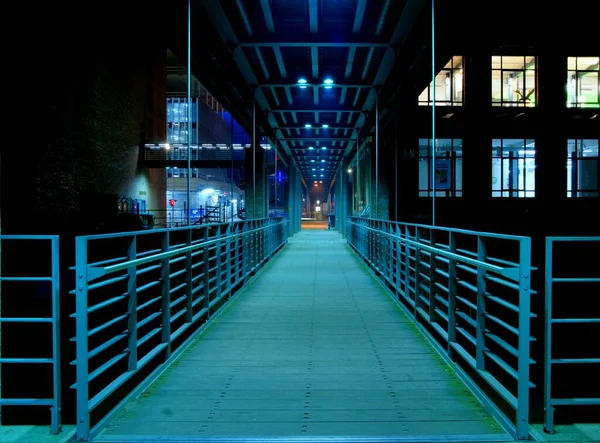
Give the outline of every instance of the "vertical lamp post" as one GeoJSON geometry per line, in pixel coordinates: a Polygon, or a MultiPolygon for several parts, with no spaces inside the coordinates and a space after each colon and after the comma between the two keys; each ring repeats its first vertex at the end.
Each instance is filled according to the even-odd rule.
{"type": "Polygon", "coordinates": [[[192,114],[191,91],[191,0],[188,0],[188,6],[187,29],[188,33],[187,38],[187,184],[186,188],[187,212],[186,217],[187,225],[191,226],[191,201],[190,197],[191,195],[190,191],[191,187],[191,148],[192,126],[192,114]]]}

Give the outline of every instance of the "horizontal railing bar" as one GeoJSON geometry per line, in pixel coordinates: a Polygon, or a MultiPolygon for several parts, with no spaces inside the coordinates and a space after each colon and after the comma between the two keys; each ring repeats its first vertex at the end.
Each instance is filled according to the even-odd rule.
{"type": "Polygon", "coordinates": [[[517,398],[494,377],[487,371],[483,370],[477,369],[476,363],[474,357],[467,352],[460,344],[453,342],[449,343],[457,353],[458,352],[461,356],[490,386],[493,389],[516,410],[518,403],[517,398]]]}
{"type": "Polygon", "coordinates": [[[162,267],[161,264],[155,264],[157,265],[153,265],[147,266],[143,268],[139,268],[136,270],[136,274],[137,276],[142,275],[148,272],[159,269],[162,267]]]}
{"type": "MultiPolygon", "coordinates": [[[[411,223],[403,223],[394,222],[394,225],[403,227],[420,228],[435,231],[446,232],[476,236],[501,239],[517,241],[529,238],[524,236],[511,235],[507,234],[500,234],[483,231],[474,231],[447,227],[437,226],[433,227],[428,225],[411,223]]],[[[359,227],[360,228],[367,228],[367,226],[361,225],[351,220],[359,217],[350,217],[349,223],[359,227]]],[[[367,218],[366,220],[373,221],[378,221],[375,219],[371,219],[367,218]]]]}
{"type": "Polygon", "coordinates": [[[138,328],[142,328],[144,326],[162,315],[162,311],[160,311],[148,315],[148,316],[138,322],[137,325],[138,328]]]}
{"type": "Polygon", "coordinates": [[[555,283],[600,283],[600,278],[593,277],[589,278],[585,277],[578,277],[570,278],[562,277],[560,278],[552,278],[552,282],[555,283]]]}
{"type": "Polygon", "coordinates": [[[15,282],[24,282],[47,281],[51,282],[53,280],[52,277],[12,277],[0,276],[0,281],[15,282]]]}
{"type": "Polygon", "coordinates": [[[90,330],[88,330],[88,332],[87,336],[90,337],[103,330],[127,318],[129,314],[125,314],[120,316],[119,316],[97,327],[90,330]]]}
{"type": "Polygon", "coordinates": [[[477,311],[477,306],[473,303],[467,299],[461,296],[455,296],[457,300],[464,304],[475,311],[477,311]]]}
{"type": "Polygon", "coordinates": [[[551,363],[556,364],[593,364],[600,363],[600,358],[569,358],[567,359],[551,359],[551,363]]]}
{"type": "Polygon", "coordinates": [[[162,327],[156,327],[158,328],[151,329],[149,332],[139,339],[138,339],[136,344],[138,348],[139,347],[146,343],[149,340],[162,331],[162,327]]]}
{"type": "Polygon", "coordinates": [[[54,320],[51,318],[33,318],[7,317],[0,317],[0,323],[53,323],[54,320]]]}
{"type": "Polygon", "coordinates": [[[474,320],[463,312],[457,310],[456,315],[457,316],[465,321],[470,325],[476,328],[477,326],[477,324],[475,320],[474,320]]]}
{"type": "Polygon", "coordinates": [[[185,307],[170,317],[170,322],[173,323],[187,312],[187,308],[185,307]]]}
{"type": "Polygon", "coordinates": [[[150,250],[141,252],[140,252],[136,254],[136,258],[140,258],[162,251],[162,249],[161,248],[158,248],[150,250]]]}
{"type": "Polygon", "coordinates": [[[138,312],[149,306],[154,303],[162,299],[162,297],[161,296],[157,296],[137,306],[137,312],[138,312]]]}
{"type": "Polygon", "coordinates": [[[571,406],[580,405],[600,405],[600,398],[572,398],[570,399],[551,399],[550,402],[551,405],[573,405],[571,406]]]}
{"type": "Polygon", "coordinates": [[[54,399],[14,399],[0,398],[0,406],[54,406],[54,399]]]}
{"type": "Polygon", "coordinates": [[[488,349],[485,349],[483,352],[489,359],[495,363],[509,375],[514,379],[518,381],[518,373],[507,363],[503,360],[497,355],[488,349]]]}
{"type": "Polygon", "coordinates": [[[497,324],[504,327],[507,330],[518,336],[520,334],[519,333],[518,329],[510,325],[497,317],[487,313],[483,313],[486,318],[491,320],[497,324]]]}
{"type": "Polygon", "coordinates": [[[457,279],[456,282],[459,285],[475,293],[477,293],[477,287],[469,282],[465,280],[459,279],[457,279]]]}
{"type": "MultiPolygon", "coordinates": [[[[127,371],[122,374],[93,397],[89,400],[88,407],[89,412],[93,411],[96,407],[117,389],[131,378],[137,371],[127,371]]],[[[166,348],[167,344],[163,343],[155,348],[138,361],[138,371],[148,362],[159,353],[166,348]]]]}
{"type": "Polygon", "coordinates": [[[185,282],[174,287],[169,290],[169,294],[171,295],[181,289],[187,286],[187,283],[185,282]]]}
{"type": "MultiPolygon", "coordinates": [[[[193,251],[200,248],[205,248],[215,244],[220,241],[230,240],[242,236],[246,236],[253,233],[265,230],[275,225],[271,225],[252,229],[241,233],[221,237],[217,239],[213,239],[200,243],[183,247],[175,250],[162,252],[151,256],[132,260],[114,265],[110,266],[104,267],[104,272],[111,273],[126,269],[130,267],[137,266],[154,261],[171,257],[193,251]]],[[[279,222],[276,224],[280,224],[284,222],[279,222]]]]}
{"type": "Polygon", "coordinates": [[[53,363],[54,360],[51,358],[0,358],[0,363],[2,364],[6,363],[7,364],[44,364],[53,363]]]}
{"type": "Polygon", "coordinates": [[[119,334],[93,349],[88,353],[88,360],[94,357],[118,342],[124,338],[126,338],[128,335],[127,331],[125,331],[119,334]]]}
{"type": "MultiPolygon", "coordinates": [[[[171,309],[187,299],[187,295],[183,295],[178,298],[170,303],[170,307],[171,309]]],[[[188,284],[184,283],[183,282],[183,286],[185,286],[188,284]]]]}
{"type": "Polygon", "coordinates": [[[456,329],[457,333],[458,332],[470,342],[474,345],[476,345],[476,340],[466,329],[457,326],[456,329]]]}
{"type": "Polygon", "coordinates": [[[485,278],[488,280],[492,281],[506,287],[513,289],[517,291],[520,289],[518,284],[502,279],[498,278],[498,277],[487,274],[485,274],[485,278]]]}
{"type": "Polygon", "coordinates": [[[564,318],[556,319],[558,318],[553,318],[551,323],[575,324],[596,323],[600,323],[600,319],[596,318],[564,318]]]}
{"type": "Polygon", "coordinates": [[[192,301],[192,307],[194,307],[196,306],[203,301],[205,297],[203,295],[192,301]]]}

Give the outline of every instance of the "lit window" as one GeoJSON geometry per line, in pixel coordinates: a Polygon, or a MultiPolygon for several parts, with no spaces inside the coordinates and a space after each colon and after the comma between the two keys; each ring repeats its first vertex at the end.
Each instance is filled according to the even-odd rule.
{"type": "Polygon", "coordinates": [[[433,196],[433,190],[435,185],[435,193],[436,197],[462,197],[462,139],[436,139],[435,174],[432,174],[433,157],[432,152],[433,141],[430,139],[419,139],[419,196],[424,197],[433,196]]]}
{"type": "Polygon", "coordinates": [[[599,84],[599,61],[600,57],[568,57],[567,101],[567,107],[592,108],[599,108],[600,99],[599,84]]]}
{"type": "Polygon", "coordinates": [[[492,197],[515,197],[519,198],[535,196],[535,141],[532,139],[493,139],[492,144],[492,197]]]}
{"type": "MultiPolygon", "coordinates": [[[[454,56],[436,76],[435,82],[436,106],[462,106],[463,96],[463,56],[454,56]]],[[[433,93],[430,84],[420,95],[418,101],[420,106],[432,106],[433,98],[433,93]]]]}
{"type": "Polygon", "coordinates": [[[568,144],[567,173],[567,197],[600,197],[598,180],[599,170],[599,164],[598,157],[599,151],[598,146],[599,142],[598,139],[588,139],[584,140],[578,139],[569,139],[568,144]]]}
{"type": "Polygon", "coordinates": [[[535,75],[536,61],[534,56],[492,56],[492,106],[521,107],[533,107],[536,103],[536,79],[535,75]]]}

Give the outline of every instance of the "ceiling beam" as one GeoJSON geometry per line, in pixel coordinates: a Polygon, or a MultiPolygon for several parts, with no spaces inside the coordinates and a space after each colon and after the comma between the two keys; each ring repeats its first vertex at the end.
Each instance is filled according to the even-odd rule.
{"type": "Polygon", "coordinates": [[[331,113],[340,113],[344,112],[353,113],[363,113],[363,111],[358,109],[349,109],[345,108],[331,109],[303,109],[295,108],[281,109],[272,109],[268,112],[272,113],[277,112],[281,113],[286,112],[298,112],[331,113]]]}
{"type": "MultiPolygon", "coordinates": [[[[260,84],[256,83],[257,88],[283,87],[296,88],[303,88],[301,89],[310,88],[323,88],[326,86],[324,84],[305,84],[301,85],[297,83],[266,83],[260,84]]],[[[344,84],[337,83],[327,86],[331,86],[331,88],[373,88],[373,85],[369,83],[355,84],[344,84]]]]}
{"type": "Polygon", "coordinates": [[[342,42],[335,42],[319,41],[311,42],[307,41],[303,42],[295,41],[286,42],[278,41],[264,41],[258,42],[242,42],[238,43],[238,47],[288,47],[292,48],[297,47],[311,47],[315,46],[321,48],[333,47],[336,48],[342,47],[357,48],[382,48],[389,47],[390,43],[378,41],[368,42],[369,41],[350,42],[346,41],[342,42]]]}
{"type": "Polygon", "coordinates": [[[273,17],[271,12],[269,0],[260,0],[260,3],[263,13],[267,29],[269,33],[274,33],[275,31],[275,27],[273,17]]]}
{"type": "Polygon", "coordinates": [[[314,34],[318,32],[318,0],[308,0],[308,6],[309,20],[310,32],[314,34]]]}

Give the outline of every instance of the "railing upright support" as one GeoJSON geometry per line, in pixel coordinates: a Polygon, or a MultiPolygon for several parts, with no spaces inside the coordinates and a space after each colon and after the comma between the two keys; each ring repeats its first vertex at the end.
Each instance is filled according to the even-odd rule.
{"type": "Polygon", "coordinates": [[[76,240],[76,304],[76,394],[77,402],[76,407],[77,413],[77,422],[76,426],[77,440],[81,442],[88,442],[90,427],[89,398],[88,377],[89,373],[88,364],[88,299],[87,256],[87,239],[78,237],[76,240]]]}
{"type": "MultiPolygon", "coordinates": [[[[476,331],[476,344],[475,357],[477,369],[481,370],[485,370],[485,325],[486,305],[485,301],[486,293],[486,270],[481,267],[477,267],[477,295],[476,304],[477,308],[476,313],[476,322],[477,326],[476,331]]],[[[478,235],[477,238],[477,259],[482,262],[486,262],[487,254],[485,240],[484,238],[478,235]]]]}
{"type": "MultiPolygon", "coordinates": [[[[171,319],[170,296],[170,258],[165,258],[161,260],[161,303],[162,343],[166,345],[164,356],[166,360],[171,356],[171,319]]],[[[170,246],[169,231],[165,231],[162,235],[162,252],[169,252],[170,246]]]]}
{"type": "MultiPolygon", "coordinates": [[[[128,314],[127,328],[128,334],[127,338],[128,342],[128,370],[133,371],[137,369],[138,360],[137,351],[137,342],[138,338],[137,327],[137,266],[132,266],[127,269],[128,314]]],[[[131,261],[137,259],[137,238],[134,234],[130,239],[127,253],[128,259],[131,261]]]]}
{"type": "Polygon", "coordinates": [[[518,376],[519,376],[517,389],[518,393],[517,421],[516,426],[518,439],[525,440],[529,438],[529,404],[530,374],[530,323],[531,301],[530,303],[531,291],[531,238],[524,238],[520,240],[519,249],[519,308],[518,367],[518,376]]]}
{"type": "MultiPolygon", "coordinates": [[[[455,359],[454,354],[454,349],[452,344],[456,342],[456,304],[457,288],[456,284],[457,280],[457,261],[454,259],[449,259],[448,270],[449,270],[448,285],[448,338],[447,349],[449,357],[453,360],[455,359]]],[[[456,254],[457,251],[456,236],[453,232],[449,232],[449,250],[452,254],[456,254]]]]}
{"type": "Polygon", "coordinates": [[[61,387],[61,372],[60,323],[60,292],[59,237],[54,237],[51,241],[52,285],[52,325],[53,329],[52,334],[53,360],[53,395],[54,403],[51,410],[51,432],[56,435],[61,431],[62,425],[62,410],[61,387]]]}

